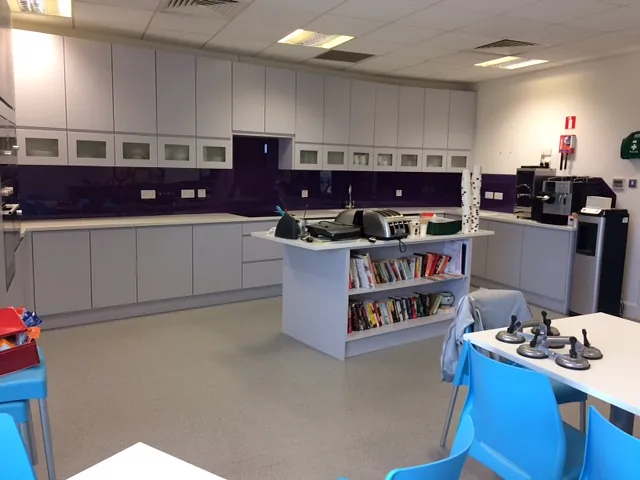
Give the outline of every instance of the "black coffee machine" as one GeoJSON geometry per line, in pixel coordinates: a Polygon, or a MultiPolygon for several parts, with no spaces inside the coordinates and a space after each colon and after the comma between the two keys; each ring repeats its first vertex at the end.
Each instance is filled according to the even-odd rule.
{"type": "Polygon", "coordinates": [[[528,219],[533,217],[536,206],[536,198],[542,189],[543,182],[547,179],[556,175],[556,170],[549,168],[548,165],[530,166],[523,166],[517,169],[516,176],[516,198],[514,212],[518,217],[528,219]]]}

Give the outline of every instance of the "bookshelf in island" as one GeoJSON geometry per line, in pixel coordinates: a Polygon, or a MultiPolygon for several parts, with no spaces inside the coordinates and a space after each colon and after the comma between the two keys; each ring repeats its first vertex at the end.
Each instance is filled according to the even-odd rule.
{"type": "Polygon", "coordinates": [[[283,267],[282,332],[299,341],[339,360],[353,356],[444,334],[455,313],[458,300],[469,293],[472,244],[473,238],[493,235],[491,231],[480,231],[476,233],[408,238],[402,241],[379,241],[372,243],[365,239],[334,242],[291,240],[274,237],[266,232],[253,232],[254,237],[283,245],[283,267]]]}

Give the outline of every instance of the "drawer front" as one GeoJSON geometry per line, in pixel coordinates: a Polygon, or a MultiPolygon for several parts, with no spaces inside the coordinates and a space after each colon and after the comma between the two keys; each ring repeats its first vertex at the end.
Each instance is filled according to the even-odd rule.
{"type": "Polygon", "coordinates": [[[282,284],[282,260],[271,260],[273,261],[257,262],[243,264],[243,288],[252,288],[282,284]]]}
{"type": "Polygon", "coordinates": [[[271,228],[277,226],[277,221],[273,220],[271,221],[259,222],[243,223],[243,235],[249,235],[254,232],[267,231],[271,228]]]}
{"type": "Polygon", "coordinates": [[[252,262],[268,260],[275,260],[283,258],[283,246],[280,244],[249,236],[245,236],[243,239],[243,262],[252,262]]]}

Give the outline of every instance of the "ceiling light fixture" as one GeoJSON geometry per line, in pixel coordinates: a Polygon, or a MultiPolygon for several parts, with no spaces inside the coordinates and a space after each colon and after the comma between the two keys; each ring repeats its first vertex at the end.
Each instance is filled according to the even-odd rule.
{"type": "Polygon", "coordinates": [[[354,37],[345,35],[327,34],[299,29],[279,40],[278,43],[279,43],[320,48],[327,49],[331,49],[353,39],[354,37]]]}
{"type": "Polygon", "coordinates": [[[491,60],[480,63],[475,64],[475,66],[482,67],[494,67],[504,63],[511,62],[517,60],[521,60],[521,58],[520,57],[512,56],[504,56],[506,57],[502,57],[495,59],[491,60]]]}
{"type": "Polygon", "coordinates": [[[49,15],[65,17],[72,17],[72,11],[71,0],[9,0],[8,2],[12,11],[22,13],[31,13],[41,15],[49,15]]]}
{"type": "Polygon", "coordinates": [[[498,66],[501,68],[510,70],[528,67],[541,64],[548,63],[548,60],[534,59],[522,59],[519,61],[502,66],[498,66]]]}

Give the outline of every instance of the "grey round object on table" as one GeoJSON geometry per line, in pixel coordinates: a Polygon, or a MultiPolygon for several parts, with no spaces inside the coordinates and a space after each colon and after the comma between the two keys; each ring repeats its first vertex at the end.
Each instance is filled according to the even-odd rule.
{"type": "Polygon", "coordinates": [[[545,359],[549,357],[544,351],[539,349],[535,347],[532,347],[528,344],[523,344],[518,347],[517,352],[520,355],[527,358],[538,359],[545,359]]]}
{"type": "Polygon", "coordinates": [[[569,355],[559,355],[556,359],[556,364],[564,368],[575,370],[586,370],[590,368],[590,364],[588,360],[581,357],[573,358],[569,355]]]}
{"type": "Polygon", "coordinates": [[[588,360],[598,360],[603,358],[603,354],[602,353],[598,348],[592,347],[584,347],[584,348],[581,353],[581,357],[582,357],[588,360]]]}
{"type": "Polygon", "coordinates": [[[521,334],[517,333],[510,333],[506,331],[501,331],[496,334],[496,339],[504,343],[513,344],[521,344],[525,342],[525,338],[521,334]]]}
{"type": "MultiPolygon", "coordinates": [[[[559,330],[555,327],[552,326],[551,329],[552,336],[560,336],[560,334],[559,330]]],[[[541,333],[540,330],[540,325],[539,325],[531,328],[531,334],[541,333]]]]}

